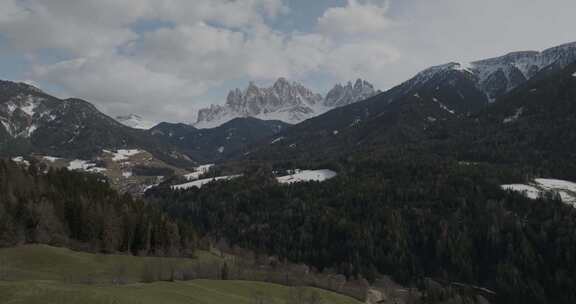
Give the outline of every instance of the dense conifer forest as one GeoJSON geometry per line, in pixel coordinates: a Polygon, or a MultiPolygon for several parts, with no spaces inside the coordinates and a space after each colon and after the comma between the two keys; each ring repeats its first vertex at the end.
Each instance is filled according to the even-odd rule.
{"type": "Polygon", "coordinates": [[[304,183],[287,186],[277,184],[268,169],[253,170],[243,178],[232,182],[216,183],[182,192],[174,192],[165,187],[148,192],[149,197],[162,201],[169,213],[194,223],[200,234],[227,240],[230,245],[253,249],[263,254],[280,256],[294,262],[306,263],[321,270],[330,269],[351,277],[363,277],[373,281],[383,274],[392,275],[397,281],[410,286],[421,286],[424,278],[429,277],[441,282],[456,282],[481,286],[497,292],[497,303],[574,303],[576,299],[575,283],[576,271],[576,210],[562,202],[557,195],[549,194],[537,200],[530,200],[519,194],[502,191],[498,185],[507,182],[520,182],[530,177],[529,171],[502,166],[464,163],[414,155],[378,161],[364,160],[350,160],[332,164],[340,173],[337,178],[323,183],[304,183]]]}
{"type": "Polygon", "coordinates": [[[0,160],[0,246],[5,247],[28,243],[38,243],[69,247],[82,250],[107,253],[124,253],[138,255],[173,256],[192,255],[195,245],[195,234],[191,225],[176,221],[167,216],[158,207],[140,200],[134,200],[130,195],[122,195],[112,189],[102,176],[69,171],[65,169],[51,170],[44,173],[35,164],[31,164],[28,169],[23,169],[12,162],[0,160]]]}

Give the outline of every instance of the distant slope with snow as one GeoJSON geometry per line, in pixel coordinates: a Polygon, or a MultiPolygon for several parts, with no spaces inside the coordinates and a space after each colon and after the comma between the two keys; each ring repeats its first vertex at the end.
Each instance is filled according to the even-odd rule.
{"type": "Polygon", "coordinates": [[[116,120],[126,126],[136,129],[140,129],[147,130],[152,128],[158,124],[158,123],[151,121],[147,120],[140,116],[135,114],[127,114],[129,115],[116,116],[116,120]]]}
{"type": "Polygon", "coordinates": [[[191,182],[188,183],[171,186],[171,189],[176,190],[186,190],[194,187],[198,188],[202,188],[205,185],[209,183],[217,181],[230,180],[241,177],[243,175],[231,175],[229,176],[223,176],[204,179],[198,180],[191,182]]]}
{"type": "Polygon", "coordinates": [[[521,184],[501,185],[503,189],[522,193],[533,200],[538,198],[547,192],[553,192],[559,194],[563,202],[576,207],[576,183],[568,181],[553,179],[536,178],[533,182],[527,185],[525,184],[521,184]]]}
{"type": "Polygon", "coordinates": [[[300,170],[296,169],[293,174],[285,176],[277,177],[277,181],[282,184],[289,184],[301,182],[308,182],[313,181],[322,182],[328,180],[337,176],[337,173],[331,170],[324,169],[320,170],[300,170]]]}

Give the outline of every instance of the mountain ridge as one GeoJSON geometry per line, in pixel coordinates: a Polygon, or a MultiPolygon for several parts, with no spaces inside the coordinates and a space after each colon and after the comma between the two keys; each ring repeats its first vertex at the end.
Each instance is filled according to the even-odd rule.
{"type": "Polygon", "coordinates": [[[277,159],[281,157],[322,159],[329,155],[335,156],[365,148],[374,144],[385,144],[390,145],[410,143],[425,139],[424,131],[434,126],[437,121],[466,119],[519,88],[523,88],[530,80],[549,77],[548,73],[564,69],[572,62],[576,62],[576,43],[569,43],[540,52],[515,52],[499,57],[476,61],[476,66],[453,62],[428,68],[418,73],[414,77],[391,89],[359,102],[332,110],[287,129],[279,135],[283,140],[273,145],[254,147],[248,159],[277,159]],[[527,78],[519,68],[520,64],[533,70],[527,78]]]}
{"type": "Polygon", "coordinates": [[[353,85],[351,81],[344,85],[338,84],[324,96],[315,93],[300,83],[293,81],[291,82],[281,77],[271,87],[261,88],[250,82],[246,90],[235,89],[230,91],[224,105],[215,105],[199,110],[197,122],[192,125],[198,128],[209,128],[219,126],[226,122],[239,117],[253,117],[265,120],[279,120],[288,123],[295,124],[323,113],[334,108],[347,105],[372,96],[377,93],[372,84],[359,78],[353,85]]]}

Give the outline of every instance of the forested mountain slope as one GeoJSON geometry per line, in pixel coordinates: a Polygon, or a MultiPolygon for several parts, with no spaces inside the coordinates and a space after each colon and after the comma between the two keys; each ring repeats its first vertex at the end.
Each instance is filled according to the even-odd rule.
{"type": "Polygon", "coordinates": [[[29,243],[41,243],[93,251],[109,253],[121,252],[137,255],[149,255],[172,256],[191,255],[196,245],[194,230],[190,224],[177,223],[152,204],[133,199],[128,195],[122,195],[111,189],[101,176],[60,170],[51,170],[45,174],[38,171],[37,167],[33,165],[25,171],[12,162],[0,160],[0,247],[29,243]]]}

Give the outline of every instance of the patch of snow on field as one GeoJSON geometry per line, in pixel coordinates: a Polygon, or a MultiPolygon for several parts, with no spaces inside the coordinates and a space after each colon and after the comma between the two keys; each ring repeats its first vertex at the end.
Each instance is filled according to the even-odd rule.
{"type": "Polygon", "coordinates": [[[141,153],[144,153],[144,151],[136,149],[120,149],[116,151],[118,152],[107,151],[109,150],[104,150],[105,153],[111,154],[113,155],[112,160],[117,162],[127,160],[129,157],[137,155],[141,153]]]}
{"type": "Polygon", "coordinates": [[[97,166],[93,163],[92,163],[82,160],[74,160],[69,163],[68,168],[70,170],[85,170],[89,168],[97,166]]]}
{"type": "Polygon", "coordinates": [[[55,162],[61,158],[49,156],[44,156],[43,159],[53,163],[54,162],[55,162]]]}
{"type": "Polygon", "coordinates": [[[214,165],[215,164],[205,164],[207,165],[202,165],[195,168],[194,167],[194,172],[184,175],[184,177],[188,180],[196,180],[200,178],[200,176],[208,172],[214,165]]]}
{"type": "Polygon", "coordinates": [[[122,176],[125,178],[129,178],[132,177],[133,173],[129,171],[124,171],[126,172],[122,172],[122,176]]]}
{"type": "Polygon", "coordinates": [[[24,166],[29,166],[30,164],[31,163],[23,158],[25,157],[19,156],[17,157],[13,157],[11,160],[16,163],[26,165],[24,166]]]}
{"type": "Polygon", "coordinates": [[[571,182],[562,180],[554,179],[548,179],[538,178],[534,181],[543,187],[550,190],[565,190],[569,191],[574,192],[576,193],[576,183],[571,182]]]}
{"type": "Polygon", "coordinates": [[[576,72],[572,74],[572,77],[576,77],[576,72]]]}
{"type": "Polygon", "coordinates": [[[523,194],[527,197],[532,199],[536,199],[540,196],[540,192],[542,192],[537,188],[532,186],[521,184],[511,184],[509,185],[501,185],[502,189],[517,192],[519,192],[523,194]]]}
{"type": "Polygon", "coordinates": [[[201,188],[203,186],[211,182],[216,181],[226,180],[230,180],[241,177],[243,175],[233,175],[229,176],[225,176],[210,178],[195,181],[183,184],[177,185],[170,187],[174,190],[184,190],[189,189],[193,187],[201,188]]]}
{"type": "Polygon", "coordinates": [[[571,182],[562,180],[537,178],[535,181],[538,185],[546,191],[551,191],[556,192],[560,195],[563,202],[574,205],[576,206],[576,183],[571,182]]]}
{"type": "Polygon", "coordinates": [[[290,175],[279,177],[276,178],[279,183],[284,184],[290,184],[299,182],[303,182],[316,181],[320,182],[336,177],[337,173],[331,170],[324,169],[320,170],[295,170],[295,173],[290,175]]]}
{"type": "Polygon", "coordinates": [[[106,171],[106,169],[97,167],[96,164],[83,160],[82,160],[77,159],[70,162],[67,168],[70,170],[75,171],[73,170],[79,171],[83,171],[95,173],[100,173],[106,171]]]}
{"type": "Polygon", "coordinates": [[[529,185],[525,185],[521,184],[515,185],[503,185],[502,188],[506,190],[521,192],[528,197],[532,199],[536,199],[540,196],[545,192],[554,192],[559,194],[561,198],[564,203],[572,205],[576,207],[576,183],[557,179],[551,179],[537,178],[529,185]]]}

